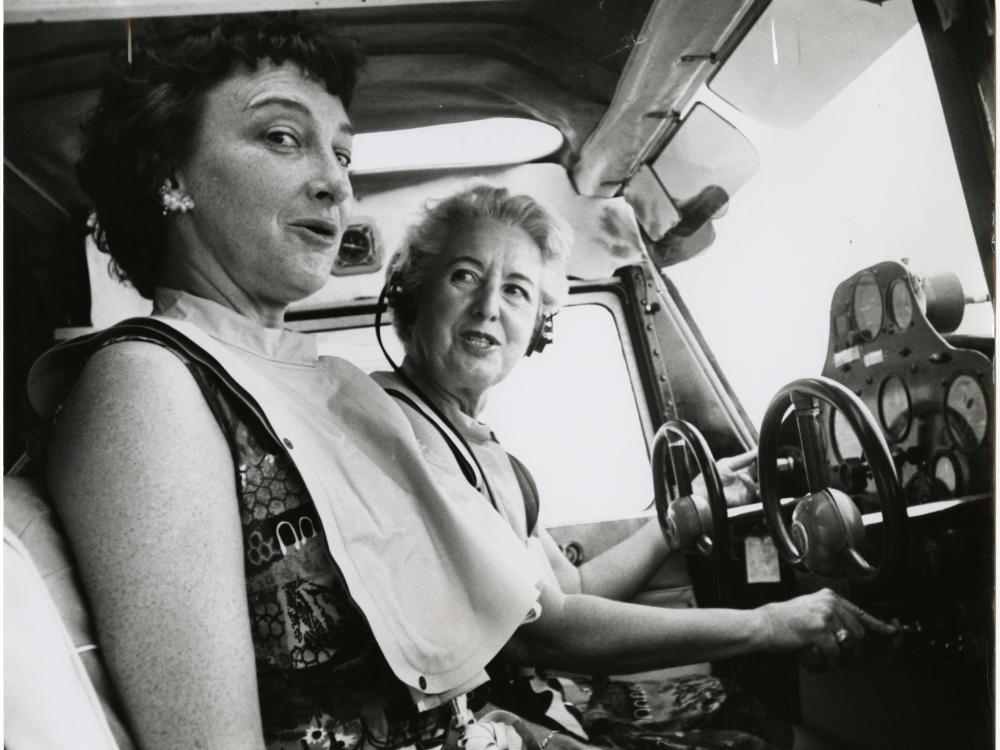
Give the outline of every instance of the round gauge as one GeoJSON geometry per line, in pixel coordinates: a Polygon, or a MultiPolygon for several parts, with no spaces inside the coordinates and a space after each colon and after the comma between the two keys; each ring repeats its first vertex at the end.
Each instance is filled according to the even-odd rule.
{"type": "Polygon", "coordinates": [[[840,462],[844,463],[851,459],[858,459],[864,455],[862,447],[853,429],[845,417],[835,409],[831,409],[831,418],[833,438],[833,447],[836,455],[840,462]]]}
{"type": "Polygon", "coordinates": [[[883,317],[883,307],[881,293],[874,275],[870,272],[864,272],[856,282],[853,293],[853,311],[855,326],[869,341],[877,336],[881,328],[883,317]]]}
{"type": "Polygon", "coordinates": [[[909,391],[901,378],[897,376],[890,376],[884,380],[880,387],[878,405],[880,418],[887,435],[895,441],[900,441],[904,439],[909,431],[911,420],[911,403],[909,391]]]}
{"type": "Polygon", "coordinates": [[[892,318],[900,329],[906,329],[912,324],[913,318],[913,303],[906,279],[900,278],[893,282],[890,288],[890,302],[892,318]]]}
{"type": "Polygon", "coordinates": [[[966,452],[975,451],[981,444],[987,432],[988,414],[986,397],[980,385],[974,377],[963,374],[956,377],[949,386],[945,398],[946,420],[950,434],[958,448],[966,452]]]}
{"type": "Polygon", "coordinates": [[[957,460],[952,454],[946,452],[940,454],[934,459],[932,467],[935,494],[943,499],[957,496],[960,490],[961,478],[961,472],[957,460]]]}

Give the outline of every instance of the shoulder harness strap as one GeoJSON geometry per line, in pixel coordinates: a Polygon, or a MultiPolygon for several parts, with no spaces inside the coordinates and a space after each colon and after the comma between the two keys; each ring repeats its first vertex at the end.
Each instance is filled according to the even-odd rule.
{"type": "Polygon", "coordinates": [[[398,389],[385,387],[385,392],[392,397],[404,403],[427,420],[437,431],[448,446],[467,481],[480,492],[479,482],[475,470],[454,439],[440,423],[418,405],[417,401],[398,389]]]}
{"type": "MultiPolygon", "coordinates": [[[[415,399],[395,388],[385,387],[384,389],[389,395],[406,404],[432,424],[444,440],[453,454],[457,463],[472,486],[479,490],[475,470],[455,440],[441,424],[416,403],[415,399]]],[[[536,483],[526,466],[512,454],[507,453],[521,492],[525,510],[527,531],[529,535],[533,532],[537,523],[540,501],[536,483]]]]}
{"type": "Polygon", "coordinates": [[[533,533],[537,525],[540,503],[540,496],[534,479],[530,472],[524,464],[512,454],[508,453],[508,457],[519,485],[524,503],[527,532],[529,536],[533,533]]]}

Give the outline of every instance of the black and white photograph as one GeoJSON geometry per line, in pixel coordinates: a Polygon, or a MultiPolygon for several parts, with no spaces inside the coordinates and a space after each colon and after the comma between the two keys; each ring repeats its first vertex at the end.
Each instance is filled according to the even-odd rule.
{"type": "Polygon", "coordinates": [[[996,747],[995,615],[995,3],[983,0],[8,0],[4,3],[3,350],[4,407],[3,744],[5,750],[988,750],[996,747]]]}

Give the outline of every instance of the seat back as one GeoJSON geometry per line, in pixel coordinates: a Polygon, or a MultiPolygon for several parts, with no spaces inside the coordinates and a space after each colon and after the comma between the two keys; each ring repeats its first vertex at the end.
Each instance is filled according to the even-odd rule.
{"type": "Polygon", "coordinates": [[[128,750],[135,747],[120,717],[107,673],[101,660],[89,611],[67,544],[38,483],[26,477],[4,477],[4,745],[7,750],[94,748],[100,750],[128,750]]]}

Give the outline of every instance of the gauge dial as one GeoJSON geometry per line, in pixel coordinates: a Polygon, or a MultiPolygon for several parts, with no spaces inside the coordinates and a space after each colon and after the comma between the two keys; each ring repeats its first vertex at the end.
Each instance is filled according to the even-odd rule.
{"type": "Polygon", "coordinates": [[[864,272],[859,278],[855,285],[853,293],[853,312],[856,329],[870,341],[878,335],[882,324],[883,316],[883,307],[881,293],[877,282],[872,272],[864,272]]]}
{"type": "Polygon", "coordinates": [[[950,434],[956,445],[965,452],[975,451],[981,444],[987,432],[988,414],[986,397],[979,383],[971,375],[963,374],[956,377],[948,387],[945,401],[946,411],[946,420],[950,434]]]}
{"type": "Polygon", "coordinates": [[[900,278],[893,282],[890,288],[890,301],[892,318],[901,330],[906,329],[912,324],[913,318],[913,303],[906,279],[900,278]]]}
{"type": "Polygon", "coordinates": [[[833,446],[836,456],[842,464],[850,459],[855,459],[863,457],[863,449],[853,429],[845,417],[837,410],[831,408],[831,418],[833,438],[833,446]]]}
{"type": "Polygon", "coordinates": [[[880,388],[878,405],[880,418],[887,435],[897,442],[903,440],[909,431],[911,420],[911,401],[909,392],[903,380],[897,376],[890,376],[884,380],[880,388]]]}
{"type": "Polygon", "coordinates": [[[957,496],[960,492],[961,474],[956,458],[951,453],[941,453],[934,460],[932,469],[933,473],[935,495],[943,499],[957,496]]]}

